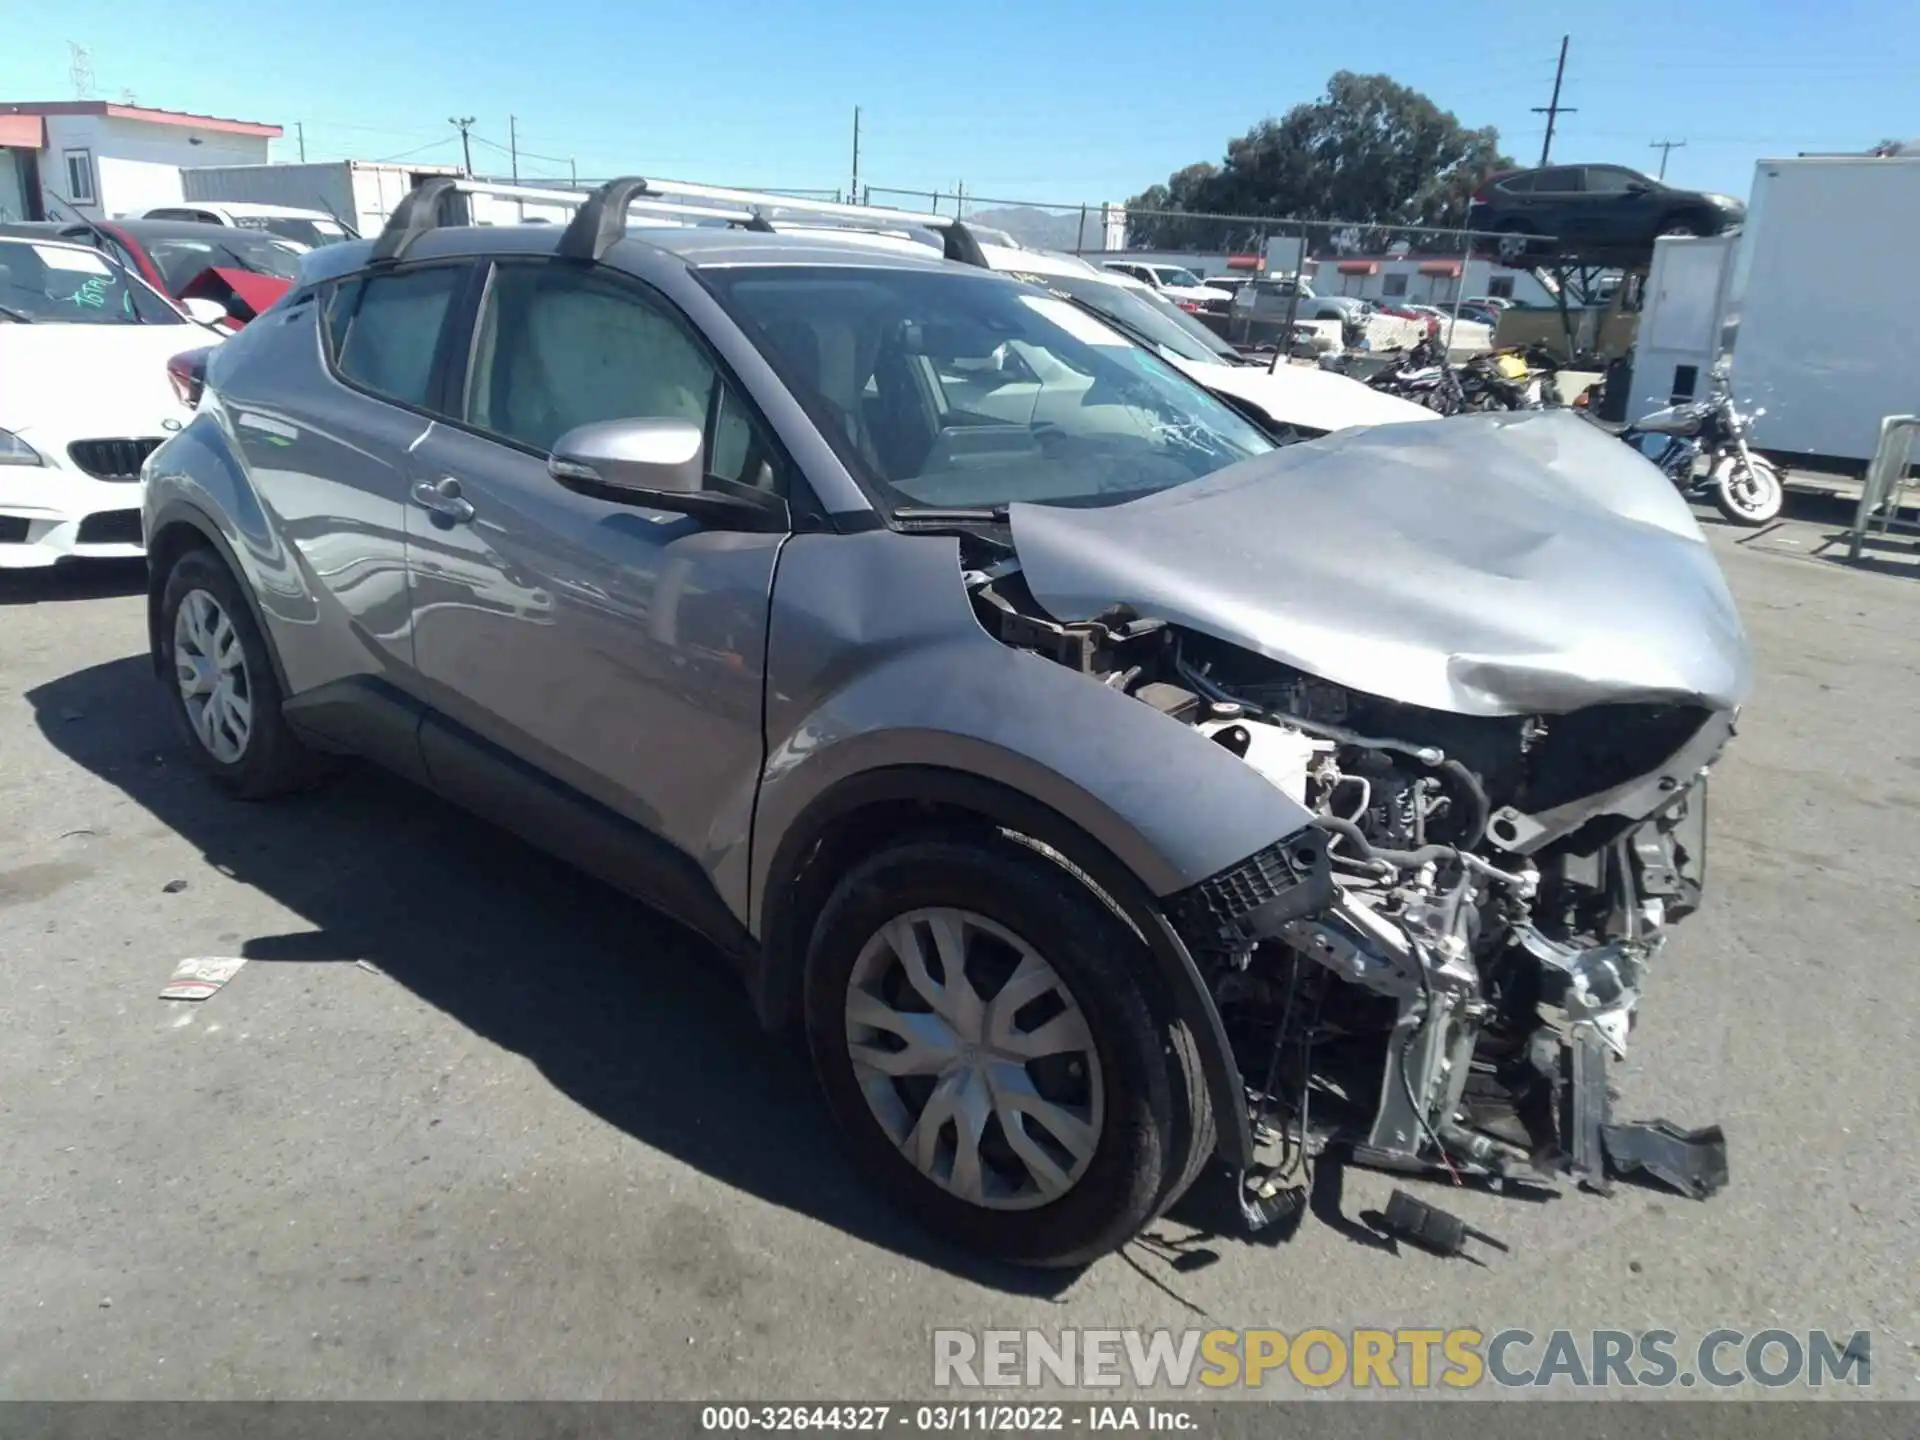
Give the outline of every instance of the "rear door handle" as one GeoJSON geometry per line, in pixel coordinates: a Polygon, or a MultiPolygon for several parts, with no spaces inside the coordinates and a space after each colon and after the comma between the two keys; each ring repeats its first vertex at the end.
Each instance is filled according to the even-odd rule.
{"type": "Polygon", "coordinates": [[[419,481],[412,487],[411,497],[413,502],[434,514],[458,523],[470,522],[475,514],[475,507],[464,498],[460,484],[455,478],[448,477],[435,482],[419,481]]]}

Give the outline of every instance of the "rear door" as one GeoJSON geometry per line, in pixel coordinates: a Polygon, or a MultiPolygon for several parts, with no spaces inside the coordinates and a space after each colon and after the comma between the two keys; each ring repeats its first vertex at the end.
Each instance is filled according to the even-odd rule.
{"type": "Polygon", "coordinates": [[[496,765],[499,751],[700,859],[713,851],[709,836],[747,825],[763,759],[762,692],[772,578],[783,535],[714,531],[683,515],[593,499],[560,486],[546,471],[555,439],[580,424],[618,418],[683,418],[704,426],[708,473],[784,491],[788,469],[759,419],[693,327],[661,295],[622,272],[542,259],[501,261],[492,271],[476,317],[456,424],[434,426],[413,454],[418,476],[407,518],[416,655],[428,700],[458,727],[451,740],[423,737],[436,785],[461,799],[486,804],[487,796],[465,793],[464,731],[496,765]]]}
{"type": "Polygon", "coordinates": [[[471,265],[440,262],[352,276],[307,295],[257,322],[245,335],[249,364],[237,366],[222,395],[256,489],[292,553],[282,561],[292,570],[262,598],[283,624],[276,631],[295,691],[375,677],[409,689],[413,659],[405,550],[407,496],[412,477],[411,451],[429,428],[448,322],[471,265]]]}
{"type": "Polygon", "coordinates": [[[1590,237],[1591,217],[1585,203],[1583,170],[1581,166],[1548,168],[1535,172],[1530,192],[1531,206],[1539,233],[1553,235],[1562,245],[1573,246],[1588,242],[1590,237]]]}

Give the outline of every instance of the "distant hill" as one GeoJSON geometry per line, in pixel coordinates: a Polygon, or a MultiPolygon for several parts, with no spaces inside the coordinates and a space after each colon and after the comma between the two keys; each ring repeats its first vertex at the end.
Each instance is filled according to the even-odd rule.
{"type": "MultiPolygon", "coordinates": [[[[968,223],[1004,231],[1025,246],[1035,249],[1073,251],[1081,244],[1081,218],[1079,212],[1061,213],[1022,206],[969,211],[966,217],[968,223]]],[[[1084,244],[1089,248],[1098,248],[1100,244],[1100,217],[1098,207],[1090,207],[1086,217],[1084,244]]]]}

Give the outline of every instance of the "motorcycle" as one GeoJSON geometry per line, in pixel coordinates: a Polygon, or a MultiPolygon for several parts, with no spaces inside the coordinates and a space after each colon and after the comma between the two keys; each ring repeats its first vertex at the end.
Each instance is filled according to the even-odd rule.
{"type": "Polygon", "coordinates": [[[1621,433],[1621,438],[1645,455],[1691,500],[1710,500],[1728,520],[1751,528],[1776,519],[1784,505],[1784,487],[1774,463],[1750,450],[1747,437],[1753,423],[1765,413],[1764,407],[1745,414],[1735,406],[1728,389],[1728,371],[1716,365],[1708,397],[1674,404],[1645,416],[1621,433]]]}
{"type": "Polygon", "coordinates": [[[1555,366],[1543,353],[1510,348],[1475,356],[1460,368],[1463,408],[1469,411],[1526,410],[1558,406],[1560,402],[1553,384],[1555,366]]]}
{"type": "Polygon", "coordinates": [[[1443,348],[1437,338],[1429,334],[1407,350],[1395,364],[1380,371],[1366,382],[1371,388],[1409,400],[1443,415],[1454,415],[1464,407],[1465,397],[1460,378],[1448,362],[1443,348]]]}

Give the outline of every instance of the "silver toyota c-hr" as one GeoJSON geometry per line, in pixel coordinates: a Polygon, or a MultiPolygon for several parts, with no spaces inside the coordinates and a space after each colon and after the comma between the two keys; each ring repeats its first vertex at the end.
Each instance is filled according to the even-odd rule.
{"type": "Polygon", "coordinates": [[[1725,1179],[1718,1132],[1615,1122],[1605,1083],[1670,927],[1700,903],[1707,769],[1731,733],[1751,668],[1738,614],[1689,510],[1632,450],[1566,413],[1452,418],[1306,440],[1213,396],[1064,296],[982,270],[963,224],[903,216],[917,246],[773,233],[750,203],[732,225],[638,222],[654,186],[614,181],[562,225],[458,225],[462,185],[438,179],[410,196],[380,239],[317,250],[295,289],[200,366],[194,417],[144,473],[153,659],[198,762],[234,795],[257,799],[313,783],[335,754],[364,756],[548,847],[701,932],[740,973],[767,1026],[799,1025],[855,1161],[932,1229],[996,1257],[1076,1264],[1126,1242],[1216,1161],[1250,1225],[1283,1209],[1309,1156],[1332,1149],[1386,1167],[1590,1182],[1637,1168],[1698,1195],[1725,1179]]]}

